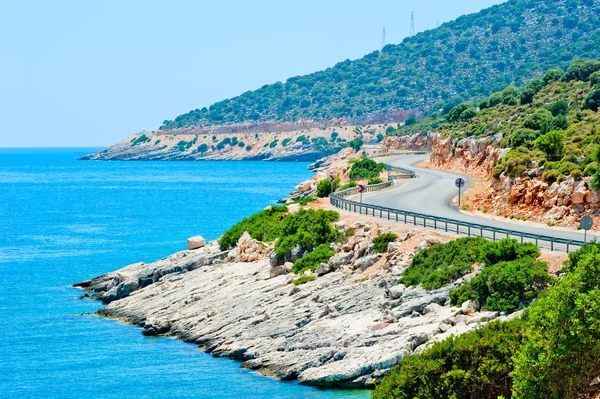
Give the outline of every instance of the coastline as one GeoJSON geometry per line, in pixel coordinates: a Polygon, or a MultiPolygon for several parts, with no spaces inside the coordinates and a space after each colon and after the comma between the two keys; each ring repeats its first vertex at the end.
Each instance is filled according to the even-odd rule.
{"type": "MultiPolygon", "coordinates": [[[[434,233],[337,210],[342,216],[336,227],[354,229],[354,235],[336,248],[336,255],[329,261],[329,268],[314,281],[300,286],[289,283],[298,276],[270,263],[268,252],[254,253],[259,243],[247,237],[233,251],[220,251],[215,240],[201,249],[179,252],[151,264],[138,263],[76,285],[108,304],[97,312],[106,318],[115,318],[141,327],[144,335],[169,335],[194,344],[214,356],[243,361],[243,367],[283,380],[297,380],[302,384],[331,388],[370,388],[405,356],[423,349],[429,342],[472,330],[489,321],[506,317],[496,312],[482,312],[449,306],[448,292],[453,286],[431,291],[398,285],[398,278],[409,264],[415,251],[437,242],[449,241],[454,235],[434,233]],[[372,237],[391,230],[401,238],[383,254],[375,254],[371,248],[372,237]],[[254,261],[243,261],[239,254],[257,255],[254,261]]],[[[334,156],[320,162],[315,177],[345,165],[347,152],[339,159],[334,156]]],[[[312,209],[330,209],[327,198],[308,205],[312,209]]]]}

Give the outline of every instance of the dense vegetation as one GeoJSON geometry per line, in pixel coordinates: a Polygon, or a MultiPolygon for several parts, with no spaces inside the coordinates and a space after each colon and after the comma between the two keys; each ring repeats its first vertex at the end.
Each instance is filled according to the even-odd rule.
{"type": "MultiPolygon", "coordinates": [[[[441,103],[454,103],[482,98],[512,82],[518,87],[547,69],[565,66],[577,57],[594,58],[600,56],[600,6],[596,0],[511,0],[475,14],[463,16],[438,28],[420,33],[396,45],[389,45],[358,60],[341,62],[331,68],[308,75],[292,77],[285,82],[278,82],[214,104],[207,108],[193,110],[170,121],[164,121],[162,129],[269,120],[291,121],[300,119],[327,120],[338,118],[354,118],[358,120],[370,114],[398,109],[425,109],[441,103]]],[[[600,103],[600,94],[590,99],[590,106],[600,103]]]]}
{"type": "Polygon", "coordinates": [[[368,158],[364,157],[359,160],[352,160],[351,163],[350,179],[354,180],[361,179],[370,179],[377,178],[380,174],[382,172],[386,170],[386,166],[384,163],[380,163],[368,158]]]}
{"type": "Polygon", "coordinates": [[[388,244],[395,241],[399,237],[393,233],[383,233],[373,239],[372,244],[373,242],[373,251],[376,253],[382,253],[387,252],[388,244]]]}
{"type": "MultiPolygon", "coordinates": [[[[570,176],[577,180],[585,176],[595,176],[592,184],[600,189],[600,176],[596,176],[600,163],[600,115],[597,111],[597,101],[600,96],[600,61],[588,60],[576,60],[565,71],[554,69],[547,71],[541,79],[535,79],[528,83],[522,91],[510,86],[486,98],[476,106],[462,103],[447,111],[445,117],[440,113],[430,115],[421,127],[428,130],[436,119],[437,130],[442,136],[460,139],[468,137],[480,138],[501,136],[497,144],[502,147],[511,148],[510,152],[495,163],[492,173],[495,178],[505,175],[512,178],[526,175],[529,169],[543,167],[543,180],[550,184],[570,176]]],[[[403,134],[403,126],[391,134],[403,134]]],[[[421,122],[417,122],[411,129],[419,128],[421,122]]]]}
{"type": "Polygon", "coordinates": [[[594,242],[571,254],[565,268],[566,275],[551,286],[533,303],[526,309],[522,318],[505,323],[492,323],[480,329],[433,344],[424,351],[404,358],[398,367],[391,371],[373,393],[374,399],[435,398],[471,399],[496,399],[500,397],[518,399],[559,399],[591,398],[598,393],[598,386],[591,386],[600,373],[600,323],[597,314],[600,304],[600,244],[594,242]]]}
{"type": "Polygon", "coordinates": [[[485,266],[477,276],[471,280],[462,284],[459,288],[451,291],[450,296],[453,305],[459,305],[467,300],[477,300],[482,304],[484,310],[512,312],[530,304],[548,285],[552,283],[553,279],[548,273],[548,265],[544,262],[537,261],[530,257],[526,257],[485,266]]]}
{"type": "Polygon", "coordinates": [[[435,289],[446,285],[471,272],[474,264],[481,264],[484,268],[503,262],[513,261],[517,259],[528,258],[536,259],[539,255],[539,249],[531,243],[519,244],[515,239],[504,239],[497,242],[492,242],[479,237],[467,237],[444,243],[437,243],[428,248],[422,250],[415,255],[411,264],[399,279],[402,284],[414,286],[419,284],[428,289],[435,289]]]}
{"type": "Polygon", "coordinates": [[[513,368],[513,355],[521,347],[526,324],[523,320],[517,319],[507,323],[496,322],[473,332],[450,338],[432,345],[426,352],[405,357],[399,366],[389,373],[371,396],[375,399],[427,399],[438,398],[469,399],[495,399],[502,395],[506,397],[510,396],[512,385],[509,375],[513,368]]]}

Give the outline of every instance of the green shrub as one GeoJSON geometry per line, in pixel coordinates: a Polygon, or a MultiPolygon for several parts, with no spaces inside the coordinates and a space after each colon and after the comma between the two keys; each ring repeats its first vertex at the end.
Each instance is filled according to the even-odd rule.
{"type": "Polygon", "coordinates": [[[382,253],[387,252],[388,244],[395,241],[399,237],[393,233],[384,233],[374,238],[372,242],[373,244],[373,249],[375,253],[382,253]]]}
{"type": "Polygon", "coordinates": [[[368,180],[368,185],[373,185],[383,183],[383,180],[377,177],[376,178],[372,178],[368,180]]]}
{"type": "Polygon", "coordinates": [[[197,151],[201,153],[208,151],[208,145],[204,143],[200,145],[199,144],[197,151]]]}
{"type": "Polygon", "coordinates": [[[244,231],[248,231],[251,237],[259,241],[270,242],[278,239],[274,249],[278,255],[283,256],[297,246],[309,251],[321,244],[335,241],[339,234],[330,224],[339,219],[339,213],[332,211],[303,209],[296,213],[287,215],[288,209],[284,206],[274,206],[266,209],[240,221],[224,233],[220,240],[220,248],[224,251],[234,247],[244,231]]]}
{"type": "Polygon", "coordinates": [[[480,329],[457,336],[452,336],[440,342],[435,343],[423,352],[405,357],[397,367],[393,369],[375,389],[372,395],[372,399],[427,399],[438,398],[461,399],[496,399],[501,396],[510,397],[512,381],[509,375],[513,368],[512,356],[522,345],[526,322],[520,319],[515,319],[509,322],[493,322],[480,329]]]}
{"type": "Polygon", "coordinates": [[[591,243],[570,256],[570,271],[528,309],[528,327],[524,337],[524,345],[515,360],[513,395],[514,399],[554,399],[588,397],[590,384],[597,376],[600,369],[600,319],[597,314],[600,307],[600,251],[597,243],[591,243]]]}
{"type": "Polygon", "coordinates": [[[590,162],[585,168],[583,172],[584,176],[592,176],[599,170],[599,166],[597,162],[590,162]]]}
{"type": "Polygon", "coordinates": [[[243,141],[239,141],[241,142],[238,142],[237,146],[241,148],[244,148],[245,147],[245,143],[243,141]]]}
{"type": "Polygon", "coordinates": [[[549,161],[557,161],[561,159],[564,155],[564,147],[565,133],[562,131],[558,131],[554,130],[556,131],[551,131],[538,137],[535,142],[537,148],[545,153],[549,161]]]}
{"type": "Polygon", "coordinates": [[[269,145],[270,148],[275,148],[278,144],[278,139],[276,139],[272,141],[269,145]]]}
{"type": "Polygon", "coordinates": [[[467,300],[477,299],[483,306],[483,310],[512,312],[530,304],[552,281],[552,277],[548,273],[548,265],[544,262],[539,262],[529,257],[498,263],[484,267],[479,275],[450,292],[451,304],[460,304],[467,300]]]}
{"type": "Polygon", "coordinates": [[[298,246],[305,251],[311,251],[316,247],[322,244],[330,243],[336,241],[339,236],[338,231],[332,227],[331,223],[335,221],[339,220],[339,213],[331,211],[307,209],[303,209],[298,212],[287,216],[280,224],[279,239],[275,245],[275,251],[280,256],[284,256],[298,246]]]}
{"type": "Polygon", "coordinates": [[[130,145],[134,146],[145,143],[152,140],[149,138],[144,134],[143,134],[138,137],[132,140],[132,144],[130,145]]]}
{"type": "Polygon", "coordinates": [[[504,239],[497,242],[492,242],[480,237],[465,237],[443,244],[437,243],[428,248],[422,250],[415,255],[410,266],[405,271],[398,282],[408,286],[414,286],[420,284],[426,289],[436,289],[442,287],[471,272],[474,264],[481,263],[486,265],[515,260],[523,257],[538,256],[540,250],[530,244],[519,244],[513,239],[504,239]]]}
{"type": "Polygon", "coordinates": [[[297,203],[303,206],[305,206],[309,203],[315,202],[317,198],[314,196],[310,196],[300,199],[294,201],[294,203],[297,203]]]}
{"type": "Polygon", "coordinates": [[[593,87],[600,86],[600,71],[595,71],[597,72],[592,73],[589,78],[590,84],[593,87]]]}
{"type": "Polygon", "coordinates": [[[260,241],[269,242],[274,240],[280,236],[282,224],[281,219],[288,212],[287,207],[283,206],[274,206],[266,209],[240,221],[224,233],[220,240],[220,249],[223,251],[230,249],[235,246],[242,235],[244,231],[248,231],[252,238],[260,241]]]}
{"type": "Polygon", "coordinates": [[[297,274],[301,274],[307,270],[315,271],[320,263],[327,263],[328,261],[334,254],[333,250],[330,249],[328,244],[321,244],[312,251],[296,261],[292,268],[292,272],[297,274]]]}
{"type": "Polygon", "coordinates": [[[546,105],[545,108],[552,113],[553,116],[555,117],[562,114],[567,114],[569,107],[568,101],[564,99],[559,100],[559,101],[546,105]]]}
{"type": "Polygon", "coordinates": [[[350,173],[350,177],[352,180],[361,179],[368,179],[378,177],[380,173],[386,169],[386,165],[383,163],[378,163],[368,158],[362,158],[360,161],[353,163],[351,169],[350,173]]]}
{"type": "Polygon", "coordinates": [[[354,149],[357,153],[361,149],[364,143],[362,139],[360,138],[355,138],[347,143],[347,146],[354,149]]]}
{"type": "Polygon", "coordinates": [[[584,107],[591,110],[595,112],[600,108],[600,89],[596,89],[589,94],[584,101],[584,107]]]}
{"type": "Polygon", "coordinates": [[[314,276],[302,276],[293,280],[292,283],[293,284],[297,286],[316,280],[316,277],[314,276]]]}
{"type": "Polygon", "coordinates": [[[543,134],[553,129],[553,116],[551,112],[544,108],[540,108],[532,115],[527,118],[524,123],[524,127],[530,129],[539,131],[543,134]]]}
{"type": "Polygon", "coordinates": [[[582,171],[578,168],[572,170],[570,174],[573,179],[577,180],[581,180],[583,176],[584,176],[582,171]]]}
{"type": "Polygon", "coordinates": [[[566,161],[568,162],[559,162],[557,170],[560,172],[564,175],[568,175],[572,173],[571,172],[575,170],[579,170],[578,166],[576,164],[566,161]]]}
{"type": "Polygon", "coordinates": [[[467,103],[463,103],[456,106],[450,110],[446,116],[446,119],[450,122],[465,121],[469,120],[477,114],[472,104],[467,103]]]}
{"type": "Polygon", "coordinates": [[[317,189],[317,197],[322,198],[328,197],[332,192],[336,191],[340,183],[339,176],[336,176],[334,183],[330,182],[328,178],[320,180],[317,184],[316,191],[317,189]]]}
{"type": "Polygon", "coordinates": [[[557,181],[560,181],[564,176],[559,171],[555,170],[545,170],[542,175],[542,178],[544,182],[550,185],[551,184],[557,181]]]}
{"type": "Polygon", "coordinates": [[[509,139],[509,143],[512,148],[516,148],[521,146],[532,147],[535,140],[539,135],[539,132],[535,130],[525,128],[521,128],[516,130],[509,139]]]}
{"type": "Polygon", "coordinates": [[[302,143],[306,141],[308,139],[303,135],[301,135],[296,138],[296,142],[298,142],[302,143]]]}
{"type": "Polygon", "coordinates": [[[292,139],[290,138],[285,138],[282,142],[282,146],[285,147],[286,147],[291,143],[292,139]]]}
{"type": "Polygon", "coordinates": [[[252,146],[251,145],[247,145],[245,149],[247,150],[245,151],[251,151],[252,150],[252,146]]]}

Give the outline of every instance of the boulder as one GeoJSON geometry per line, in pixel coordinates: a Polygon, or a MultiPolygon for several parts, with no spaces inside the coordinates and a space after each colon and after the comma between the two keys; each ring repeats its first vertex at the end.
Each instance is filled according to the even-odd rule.
{"type": "Polygon", "coordinates": [[[365,256],[361,258],[354,262],[354,269],[359,269],[363,271],[375,264],[381,257],[381,255],[377,254],[373,254],[371,255],[365,256]]]}
{"type": "Polygon", "coordinates": [[[270,268],[269,273],[270,278],[274,278],[283,275],[287,275],[291,270],[291,268],[289,269],[288,270],[287,263],[286,264],[273,267],[270,268]]]}
{"type": "Polygon", "coordinates": [[[353,252],[339,252],[330,258],[328,262],[330,270],[333,271],[340,269],[343,266],[349,265],[352,261],[354,254],[353,252]]]}
{"type": "Polygon", "coordinates": [[[315,272],[318,276],[320,276],[328,273],[331,272],[331,269],[328,263],[320,263],[315,272]]]}
{"type": "Polygon", "coordinates": [[[187,244],[188,250],[193,250],[201,248],[206,246],[206,239],[199,235],[187,239],[187,244]]]}

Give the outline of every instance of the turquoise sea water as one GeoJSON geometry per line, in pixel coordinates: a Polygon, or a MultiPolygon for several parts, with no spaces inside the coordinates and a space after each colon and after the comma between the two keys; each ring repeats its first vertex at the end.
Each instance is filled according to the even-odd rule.
{"type": "Polygon", "coordinates": [[[0,149],[0,394],[4,398],[366,398],[370,393],[363,391],[324,391],[270,379],[240,368],[239,362],[214,358],[191,345],[168,338],[142,336],[139,328],[89,315],[99,308],[99,302],[78,299],[82,293],[69,285],[138,261],[150,262],[185,248],[186,237],[199,234],[213,240],[235,222],[261,209],[287,194],[295,184],[311,176],[304,163],[219,162],[85,162],[75,160],[93,149],[0,149]]]}

